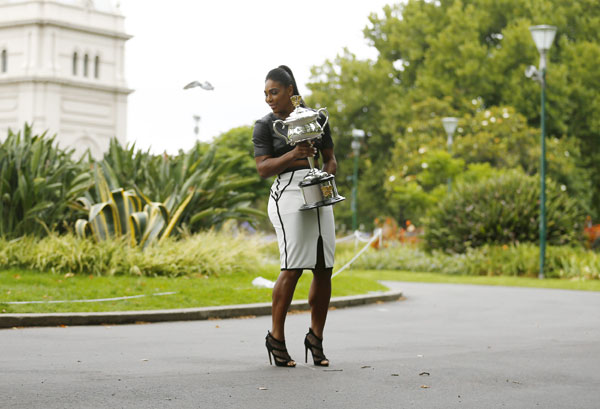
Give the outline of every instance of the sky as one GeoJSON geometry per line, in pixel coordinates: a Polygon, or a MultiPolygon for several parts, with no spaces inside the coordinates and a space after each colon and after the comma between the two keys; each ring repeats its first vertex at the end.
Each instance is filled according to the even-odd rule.
{"type": "Polygon", "coordinates": [[[128,98],[128,117],[127,138],[129,143],[135,142],[137,147],[157,153],[164,152],[175,153],[180,149],[190,149],[197,139],[208,142],[218,135],[235,127],[249,125],[269,112],[269,108],[264,101],[264,78],[269,70],[283,64],[288,65],[293,71],[301,94],[308,95],[305,84],[310,80],[310,67],[322,65],[327,59],[333,60],[346,47],[360,59],[376,59],[377,53],[364,37],[363,30],[369,23],[368,16],[372,13],[382,14],[383,7],[393,0],[304,0],[300,1],[278,0],[168,0],[121,0],[121,11],[125,17],[126,33],[135,36],[126,43],[126,78],[129,87],[135,90],[128,98]],[[197,88],[183,90],[184,85],[196,80],[201,82],[208,81],[214,86],[213,92],[197,88]],[[198,137],[196,137],[194,115],[200,116],[198,137]]]}

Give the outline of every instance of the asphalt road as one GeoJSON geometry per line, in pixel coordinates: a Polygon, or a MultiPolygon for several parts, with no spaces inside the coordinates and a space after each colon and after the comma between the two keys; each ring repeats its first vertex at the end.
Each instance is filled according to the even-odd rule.
{"type": "MultiPolygon", "coordinates": [[[[393,283],[393,289],[401,289],[407,297],[402,301],[330,311],[324,348],[333,365],[326,370],[302,363],[293,369],[269,367],[264,341],[271,317],[114,326],[10,329],[0,331],[0,408],[9,408],[441,408],[600,408],[600,293],[537,289],[410,283],[393,283]]],[[[307,312],[288,316],[287,342],[291,354],[299,363],[304,361],[303,338],[310,320],[307,312]]]]}

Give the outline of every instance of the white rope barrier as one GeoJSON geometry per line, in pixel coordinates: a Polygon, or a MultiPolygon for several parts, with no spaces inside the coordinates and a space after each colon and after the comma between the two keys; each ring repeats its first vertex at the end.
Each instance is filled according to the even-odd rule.
{"type": "Polygon", "coordinates": [[[357,240],[361,242],[369,242],[371,238],[367,233],[363,233],[357,230],[358,231],[356,231],[350,235],[340,238],[336,239],[336,243],[346,242],[349,241],[353,240],[357,240]]]}
{"type": "Polygon", "coordinates": [[[347,263],[335,273],[332,275],[332,279],[333,278],[339,274],[347,268],[367,250],[371,244],[377,240],[381,240],[382,238],[382,229],[376,229],[373,235],[365,246],[347,263]]]}
{"type": "MultiPolygon", "coordinates": [[[[13,305],[22,304],[42,304],[65,303],[76,303],[99,302],[114,301],[140,298],[148,296],[146,295],[137,295],[133,296],[127,296],[111,298],[92,299],[80,300],[53,300],[31,301],[22,301],[4,302],[0,302],[0,304],[9,304],[13,305]]],[[[158,293],[150,294],[153,296],[160,296],[176,294],[176,292],[161,292],[163,293],[158,293]]]]}

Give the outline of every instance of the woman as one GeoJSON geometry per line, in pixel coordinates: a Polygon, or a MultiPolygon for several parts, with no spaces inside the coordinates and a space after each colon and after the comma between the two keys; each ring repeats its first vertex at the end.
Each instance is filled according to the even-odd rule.
{"type": "MultiPolygon", "coordinates": [[[[288,67],[282,65],[267,74],[265,82],[265,100],[272,112],[256,122],[253,134],[256,168],[262,178],[277,176],[271,188],[268,209],[269,216],[277,234],[280,253],[281,271],[273,289],[272,302],[272,328],[265,337],[270,363],[272,355],[277,366],[293,367],[297,364],[288,354],[285,342],[284,324],[297,282],[305,268],[313,271],[313,278],[309,294],[309,303],[311,307],[311,324],[305,339],[305,362],[310,349],[315,366],[329,366],[329,360],[325,357],[322,346],[323,334],[331,293],[331,275],[334,261],[335,241],[335,231],[332,205],[304,211],[298,211],[304,202],[298,184],[310,169],[307,157],[312,156],[315,160],[315,167],[319,167],[318,160],[322,155],[324,171],[335,175],[337,167],[329,126],[325,125],[323,136],[312,143],[304,142],[291,146],[273,132],[273,120],[286,119],[294,109],[291,99],[292,95],[299,95],[293,74],[288,67]]],[[[319,119],[321,125],[326,121],[322,115],[319,119]]]]}

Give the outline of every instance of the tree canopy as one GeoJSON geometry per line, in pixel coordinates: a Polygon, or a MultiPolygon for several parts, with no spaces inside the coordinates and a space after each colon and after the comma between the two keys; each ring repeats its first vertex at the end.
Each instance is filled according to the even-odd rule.
{"type": "MultiPolygon", "coordinates": [[[[442,173],[457,175],[471,164],[486,163],[498,168],[520,167],[529,174],[537,173],[539,166],[540,85],[524,76],[526,66],[538,64],[539,56],[529,30],[531,25],[548,24],[557,26],[557,34],[549,55],[547,74],[547,133],[550,147],[547,159],[551,178],[578,197],[594,216],[600,214],[600,117],[594,114],[600,109],[600,79],[597,68],[600,64],[600,2],[594,0],[441,0],[435,1],[409,0],[404,3],[386,6],[380,14],[372,13],[363,34],[379,54],[376,60],[360,60],[348,50],[312,70],[310,106],[328,106],[335,136],[337,157],[340,164],[338,180],[342,194],[350,195],[351,183],[347,178],[352,172],[351,129],[364,129],[367,134],[360,156],[359,221],[370,225],[375,217],[388,214],[400,219],[408,217],[405,206],[399,206],[398,191],[418,188],[427,195],[444,181],[422,166],[423,148],[442,173]],[[446,150],[446,135],[440,122],[443,116],[457,116],[460,120],[452,156],[446,157],[438,152],[446,150]],[[394,188],[395,181],[403,183],[399,190],[394,188]]],[[[340,217],[348,217],[350,208],[349,204],[340,205],[340,217]]]]}

